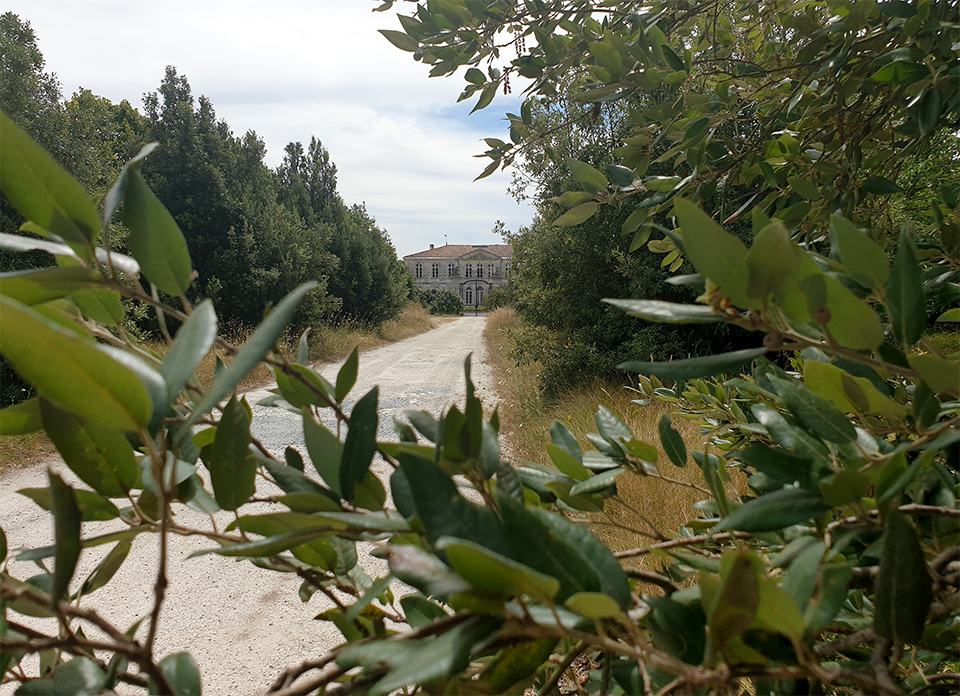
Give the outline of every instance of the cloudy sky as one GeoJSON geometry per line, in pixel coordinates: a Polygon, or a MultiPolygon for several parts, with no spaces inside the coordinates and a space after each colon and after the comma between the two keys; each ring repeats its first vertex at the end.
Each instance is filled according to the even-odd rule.
{"type": "MultiPolygon", "coordinates": [[[[363,202],[391,237],[401,256],[445,243],[500,244],[500,238],[491,232],[497,219],[513,230],[530,222],[531,210],[505,194],[510,175],[502,172],[473,184],[488,160],[472,158],[485,149],[481,137],[505,137],[504,111],[519,112],[517,100],[501,96],[486,110],[468,117],[472,103],[455,103],[465,83],[461,74],[446,78],[428,78],[426,67],[392,46],[376,30],[399,29],[396,12],[374,13],[372,0],[134,0],[7,0],[4,6],[32,24],[49,71],[57,74],[66,97],[82,86],[117,103],[124,98],[140,108],[143,93],[157,90],[167,64],[188,77],[195,96],[206,95],[237,136],[253,128],[266,142],[269,166],[277,166],[287,142],[318,136],[338,167],[339,191],[348,204],[363,202]]],[[[407,3],[397,3],[395,10],[404,10],[407,3]]]]}

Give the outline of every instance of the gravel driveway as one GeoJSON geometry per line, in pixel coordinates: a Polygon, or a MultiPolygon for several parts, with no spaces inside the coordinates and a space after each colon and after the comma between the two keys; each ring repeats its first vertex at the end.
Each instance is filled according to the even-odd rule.
{"type": "MultiPolygon", "coordinates": [[[[284,668],[318,656],[343,640],[332,624],[311,620],[330,605],[318,594],[303,604],[296,593],[300,582],[295,576],[262,570],[247,562],[212,556],[186,558],[191,552],[213,546],[201,537],[171,537],[168,591],[157,639],[158,656],[188,649],[199,663],[205,694],[251,694],[264,690],[284,668]]],[[[350,399],[356,400],[376,384],[380,384],[380,439],[394,439],[390,417],[412,407],[435,413],[464,398],[463,360],[473,351],[473,379],[485,404],[493,405],[492,381],[485,364],[482,340],[484,317],[463,317],[424,334],[360,355],[359,378],[350,399]]],[[[94,607],[123,630],[150,611],[158,544],[154,536],[139,536],[124,565],[107,587],[83,599],[84,605],[94,607]]],[[[65,470],[62,463],[50,462],[11,472],[0,479],[0,524],[6,532],[11,549],[43,546],[52,543],[52,518],[30,500],[16,493],[19,488],[46,486],[46,465],[65,470]]],[[[285,445],[293,445],[306,455],[299,416],[277,409],[254,407],[254,434],[282,460],[285,445]]],[[[110,546],[83,550],[76,573],[80,583],[108,551],[110,546]]],[[[182,506],[177,515],[179,523],[190,526],[210,525],[207,516],[182,506]]],[[[117,529],[118,521],[84,523],[84,537],[117,529]]],[[[10,563],[13,575],[25,579],[38,571],[31,563],[10,563]]],[[[361,563],[371,574],[383,574],[381,562],[362,554],[361,563]]],[[[333,381],[339,364],[328,364],[319,371],[333,381]]],[[[217,514],[217,526],[222,529],[233,517],[232,513],[217,514]]],[[[243,509],[246,514],[279,506],[260,504],[243,509]]],[[[266,392],[261,390],[247,394],[251,404],[256,403],[266,392]]],[[[0,696],[13,694],[13,685],[0,686],[0,696]]],[[[52,620],[31,619],[38,628],[52,620]]]]}

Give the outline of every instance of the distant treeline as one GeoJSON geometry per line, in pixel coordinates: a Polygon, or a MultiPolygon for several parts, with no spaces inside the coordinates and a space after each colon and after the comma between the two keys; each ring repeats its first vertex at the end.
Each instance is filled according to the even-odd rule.
{"type": "MultiPolygon", "coordinates": [[[[320,284],[301,305],[297,323],[302,326],[348,318],[376,324],[397,315],[409,298],[409,278],[388,236],[362,205],[347,205],[337,192],[336,167],[320,141],[313,136],[306,148],[299,141],[286,145],[283,163],[274,170],[265,165],[265,142],[252,130],[237,138],[206,97],[194,98],[187,78],[169,65],[157,91],[145,94],[141,111],[126,101],[116,104],[83,88],[65,100],[56,76],[47,71],[31,25],[9,11],[0,17],[0,108],[51,152],[93,195],[105,194],[124,165],[144,144],[155,141],[161,146],[147,158],[142,171],[151,188],[173,215],[187,239],[197,275],[190,300],[206,296],[215,300],[221,320],[249,326],[261,320],[265,310],[302,282],[315,279],[320,284]]],[[[23,221],[4,199],[0,205],[0,231],[14,233],[23,221]]],[[[5,251],[0,256],[0,270],[6,271],[38,263],[5,251]]],[[[115,245],[122,250],[125,230],[113,229],[115,245]]]]}

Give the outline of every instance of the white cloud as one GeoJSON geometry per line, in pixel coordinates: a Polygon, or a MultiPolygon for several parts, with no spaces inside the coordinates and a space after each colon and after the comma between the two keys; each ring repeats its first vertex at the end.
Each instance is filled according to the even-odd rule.
{"type": "Polygon", "coordinates": [[[66,96],[82,86],[114,101],[127,100],[140,107],[143,93],[157,89],[167,64],[188,77],[195,96],[206,95],[237,135],[253,129],[265,140],[271,167],[280,162],[287,142],[319,137],[338,167],[340,192],[348,203],[366,202],[368,210],[389,233],[401,256],[442,242],[445,233],[451,243],[498,243],[490,231],[498,218],[512,230],[530,221],[531,209],[516,204],[505,192],[510,176],[502,173],[471,184],[488,161],[472,157],[485,149],[481,137],[504,137],[503,112],[518,110],[516,99],[508,99],[468,118],[470,104],[455,104],[464,82],[461,76],[428,79],[428,69],[388,43],[376,30],[399,27],[393,13],[371,13],[376,4],[367,0],[279,0],[269,4],[247,0],[8,0],[8,9],[31,22],[50,71],[58,74],[66,96]]]}

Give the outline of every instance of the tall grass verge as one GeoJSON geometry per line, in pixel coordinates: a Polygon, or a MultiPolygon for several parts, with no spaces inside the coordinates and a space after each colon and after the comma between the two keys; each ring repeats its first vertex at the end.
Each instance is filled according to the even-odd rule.
{"type": "MultiPolygon", "coordinates": [[[[557,419],[574,432],[583,450],[594,449],[585,436],[597,431],[594,416],[600,404],[612,410],[630,427],[638,438],[659,448],[658,424],[663,414],[670,411],[668,405],[655,402],[643,407],[631,402],[639,395],[627,386],[629,374],[619,383],[600,380],[560,392],[556,398],[546,399],[537,392],[539,364],[519,362],[516,350],[516,338],[524,328],[512,308],[502,308],[490,313],[485,331],[489,361],[492,367],[500,402],[501,435],[505,452],[516,464],[528,459],[550,466],[544,445],[550,442],[550,425],[557,419]]],[[[692,516],[694,503],[708,498],[709,494],[696,488],[706,489],[702,474],[692,459],[685,468],[676,468],[662,452],[657,464],[661,473],[675,482],[626,473],[618,477],[618,494],[605,502],[605,511],[592,517],[591,528],[612,551],[620,551],[651,543],[658,534],[670,536],[692,516]]],[[[688,450],[703,449],[703,437],[690,421],[674,418],[674,426],[683,437],[688,450]]],[[[645,555],[643,565],[656,564],[655,559],[645,555]]]]}
{"type": "MultiPolygon", "coordinates": [[[[363,351],[372,349],[429,331],[445,320],[430,315],[419,303],[410,303],[396,318],[385,322],[378,327],[355,322],[345,322],[335,325],[314,327],[309,336],[309,360],[316,362],[328,362],[344,358],[357,346],[363,351]]],[[[43,431],[29,435],[4,437],[0,441],[0,475],[5,471],[57,456],[57,451],[43,431]]],[[[217,358],[229,362],[226,350],[216,345],[202,360],[197,370],[198,378],[207,388],[213,380],[217,358]]],[[[273,381],[273,375],[265,365],[260,364],[239,384],[238,391],[243,392],[261,387],[273,381]]],[[[246,343],[253,331],[243,328],[221,327],[221,336],[232,345],[239,347],[246,343]]],[[[289,332],[279,339],[277,346],[280,353],[289,359],[296,359],[299,336],[289,332]]],[[[169,347],[164,341],[147,342],[148,348],[162,357],[169,347]]]]}

